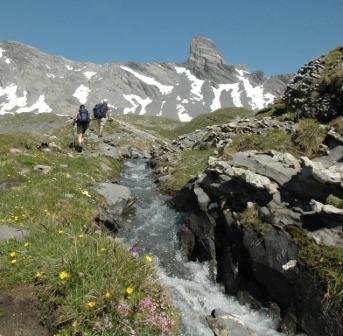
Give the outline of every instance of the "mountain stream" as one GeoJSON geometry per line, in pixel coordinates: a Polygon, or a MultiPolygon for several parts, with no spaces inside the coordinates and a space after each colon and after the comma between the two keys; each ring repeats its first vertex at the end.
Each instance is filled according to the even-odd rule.
{"type": "Polygon", "coordinates": [[[147,167],[147,162],[143,160],[130,160],[125,162],[125,167],[120,184],[128,187],[137,199],[135,215],[127,218],[124,230],[120,232],[120,236],[130,245],[137,244],[140,253],[152,255],[154,264],[162,284],[170,290],[173,302],[181,314],[181,336],[213,336],[213,333],[206,323],[205,316],[210,314],[213,308],[217,308],[236,316],[247,324],[258,336],[270,336],[283,335],[275,330],[275,324],[265,312],[257,312],[239,304],[235,298],[225,295],[223,287],[210,280],[208,276],[208,267],[207,263],[189,262],[183,261],[178,250],[177,231],[184,219],[184,215],[177,212],[166,204],[164,196],[160,194],[153,181],[152,171],[147,167]]]}

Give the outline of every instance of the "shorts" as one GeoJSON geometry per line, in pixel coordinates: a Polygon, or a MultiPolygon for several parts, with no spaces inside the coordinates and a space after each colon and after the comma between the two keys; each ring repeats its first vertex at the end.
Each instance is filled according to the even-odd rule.
{"type": "Polygon", "coordinates": [[[98,118],[97,120],[96,118],[99,128],[101,126],[105,126],[107,119],[108,118],[98,118]]]}
{"type": "Polygon", "coordinates": [[[89,123],[85,124],[77,124],[77,134],[84,134],[88,128],[89,124],[89,123]]]}

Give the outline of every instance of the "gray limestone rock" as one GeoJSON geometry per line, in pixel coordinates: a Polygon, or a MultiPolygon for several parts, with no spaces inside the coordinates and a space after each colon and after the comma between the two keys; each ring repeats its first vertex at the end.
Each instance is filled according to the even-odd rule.
{"type": "Polygon", "coordinates": [[[100,183],[93,188],[101,195],[105,198],[107,204],[110,212],[115,216],[119,216],[123,214],[133,203],[133,199],[130,191],[127,187],[116,184],[110,183],[100,183]]]}
{"type": "Polygon", "coordinates": [[[10,239],[14,239],[20,242],[21,241],[22,241],[27,233],[27,231],[18,229],[5,225],[0,225],[0,242],[9,240],[10,239]]]}
{"type": "Polygon", "coordinates": [[[256,336],[257,334],[252,330],[241,320],[237,317],[231,314],[225,312],[219,309],[214,309],[211,314],[211,315],[206,317],[207,321],[215,336],[256,336]]]}

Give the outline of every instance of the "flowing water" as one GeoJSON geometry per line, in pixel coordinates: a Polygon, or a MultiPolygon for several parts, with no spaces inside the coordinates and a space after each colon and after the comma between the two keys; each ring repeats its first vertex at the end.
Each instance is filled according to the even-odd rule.
{"type": "Polygon", "coordinates": [[[170,289],[174,304],[180,312],[182,320],[181,336],[213,336],[213,332],[208,327],[205,318],[215,308],[219,308],[236,316],[243,321],[260,336],[267,336],[284,335],[274,330],[274,322],[264,313],[253,311],[239,304],[235,298],[225,295],[222,287],[212,282],[208,276],[208,267],[207,263],[184,262],[179,254],[176,233],[184,219],[184,215],[177,212],[166,204],[165,199],[156,188],[151,171],[144,160],[132,160],[126,162],[122,178],[120,183],[128,187],[137,199],[135,215],[127,219],[126,228],[120,235],[130,244],[137,244],[141,253],[153,255],[156,268],[162,284],[170,289]]]}

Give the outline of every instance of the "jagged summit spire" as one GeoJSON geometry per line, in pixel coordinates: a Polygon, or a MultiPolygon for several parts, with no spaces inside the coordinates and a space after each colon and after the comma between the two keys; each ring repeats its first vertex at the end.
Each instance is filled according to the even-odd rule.
{"type": "Polygon", "coordinates": [[[231,70],[232,66],[221,56],[214,43],[211,39],[202,36],[198,36],[193,38],[191,44],[189,57],[187,61],[187,66],[194,74],[200,78],[205,79],[217,79],[219,74],[223,69],[226,72],[231,70]]]}
{"type": "Polygon", "coordinates": [[[225,60],[219,53],[214,43],[211,39],[204,37],[198,36],[200,37],[193,37],[190,48],[190,54],[188,60],[188,64],[197,63],[198,65],[207,63],[215,65],[222,64],[228,64],[225,60]]]}

